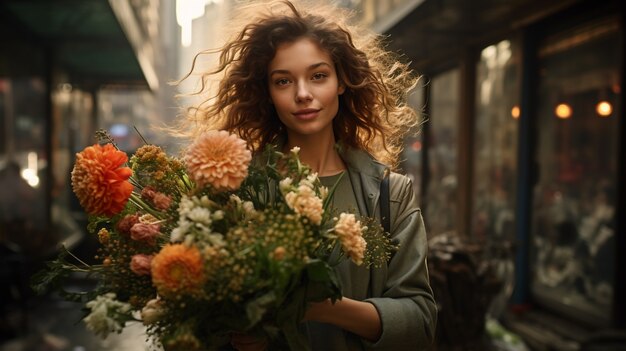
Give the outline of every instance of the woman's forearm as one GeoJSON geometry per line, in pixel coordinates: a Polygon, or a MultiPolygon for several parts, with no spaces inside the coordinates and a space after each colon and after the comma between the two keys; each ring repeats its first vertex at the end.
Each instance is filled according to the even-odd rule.
{"type": "Polygon", "coordinates": [[[305,315],[305,320],[309,320],[332,324],[343,329],[351,332],[369,341],[377,341],[380,337],[382,330],[381,319],[374,305],[370,303],[355,300],[344,297],[333,304],[328,300],[317,303],[312,303],[305,315]]]}

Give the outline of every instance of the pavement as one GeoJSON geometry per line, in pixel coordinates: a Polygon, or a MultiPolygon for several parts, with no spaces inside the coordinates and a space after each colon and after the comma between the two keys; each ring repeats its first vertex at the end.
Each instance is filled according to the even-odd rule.
{"type": "Polygon", "coordinates": [[[137,323],[128,324],[122,333],[109,335],[106,339],[102,339],[87,329],[81,319],[83,315],[82,304],[67,302],[50,296],[30,299],[27,303],[26,313],[22,313],[22,308],[8,308],[3,320],[4,329],[0,341],[0,351],[102,351],[106,350],[125,351],[155,351],[160,349],[149,346],[143,324],[137,323]]]}

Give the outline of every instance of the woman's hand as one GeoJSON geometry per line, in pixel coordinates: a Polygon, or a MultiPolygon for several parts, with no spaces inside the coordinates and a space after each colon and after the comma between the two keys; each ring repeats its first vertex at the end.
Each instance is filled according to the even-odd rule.
{"type": "Polygon", "coordinates": [[[320,302],[311,303],[305,314],[303,321],[314,321],[332,324],[358,335],[367,340],[374,342],[378,340],[382,332],[382,324],[377,310],[373,304],[355,300],[344,297],[333,304],[330,299],[320,302]]]}
{"type": "Polygon", "coordinates": [[[254,336],[248,334],[233,332],[231,335],[231,344],[236,350],[241,351],[262,351],[267,350],[268,346],[268,342],[267,338],[262,337],[254,336]]]}

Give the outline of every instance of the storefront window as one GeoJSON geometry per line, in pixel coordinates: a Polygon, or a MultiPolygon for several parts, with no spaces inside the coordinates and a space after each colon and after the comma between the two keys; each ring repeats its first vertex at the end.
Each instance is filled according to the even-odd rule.
{"type": "Polygon", "coordinates": [[[45,172],[47,165],[45,154],[45,130],[46,100],[45,85],[41,77],[34,76],[0,78],[0,93],[1,107],[0,114],[3,127],[0,142],[3,146],[0,156],[0,242],[6,242],[33,256],[40,255],[42,250],[49,244],[46,239],[47,210],[45,204],[46,179],[45,172]]]}
{"type": "Polygon", "coordinates": [[[425,84],[421,79],[414,91],[409,94],[408,103],[416,112],[420,123],[404,140],[404,148],[400,158],[400,165],[402,173],[406,174],[412,181],[417,200],[421,200],[421,189],[423,161],[423,139],[422,122],[427,118],[424,114],[425,105],[424,104],[424,94],[425,84]]]}
{"type": "MultiPolygon", "coordinates": [[[[149,91],[141,89],[130,89],[110,88],[99,91],[97,112],[98,116],[98,128],[108,131],[121,150],[132,153],[144,144],[142,137],[149,143],[161,146],[169,152],[173,154],[172,138],[166,131],[158,129],[166,126],[163,122],[161,114],[165,113],[154,111],[157,104],[154,100],[154,95],[149,91]]],[[[171,112],[173,116],[177,111],[173,108],[171,112]]]]}
{"type": "Polygon", "coordinates": [[[513,239],[515,205],[518,132],[518,119],[520,115],[519,95],[519,72],[518,48],[507,39],[482,50],[480,59],[477,65],[476,112],[474,135],[473,171],[472,222],[472,237],[498,241],[513,239]]]}
{"type": "Polygon", "coordinates": [[[539,86],[537,92],[537,140],[536,155],[539,167],[539,178],[534,190],[531,257],[532,281],[531,290],[535,299],[550,307],[569,313],[582,320],[610,323],[613,297],[615,255],[614,251],[616,214],[617,166],[619,147],[618,133],[621,104],[620,69],[622,65],[619,25],[617,21],[606,21],[580,27],[546,39],[539,51],[539,86]]]}
{"type": "Polygon", "coordinates": [[[68,83],[57,83],[52,93],[52,130],[51,134],[52,142],[52,183],[51,187],[52,197],[51,211],[52,217],[52,231],[48,234],[59,242],[63,242],[66,247],[71,248],[81,242],[85,235],[86,216],[80,207],[71,187],[71,173],[75,159],[75,154],[79,152],[85,147],[94,143],[93,132],[93,100],[90,94],[68,83]]]}
{"type": "Polygon", "coordinates": [[[430,234],[435,235],[450,231],[456,230],[456,212],[458,180],[457,161],[458,139],[459,83],[460,75],[458,69],[454,69],[434,77],[431,82],[430,106],[428,119],[429,127],[429,132],[426,136],[428,145],[428,181],[424,206],[425,210],[425,220],[429,227],[430,234]]]}

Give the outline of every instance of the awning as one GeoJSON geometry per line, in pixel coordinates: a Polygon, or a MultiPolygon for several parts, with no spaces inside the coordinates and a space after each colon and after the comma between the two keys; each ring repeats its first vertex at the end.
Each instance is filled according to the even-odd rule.
{"type": "MultiPolygon", "coordinates": [[[[26,40],[49,52],[54,66],[58,66],[66,72],[71,84],[122,84],[147,86],[154,90],[158,85],[154,73],[153,62],[137,55],[142,44],[142,38],[135,36],[134,43],[127,34],[129,27],[139,28],[136,19],[122,13],[126,23],[121,25],[119,10],[114,11],[116,0],[71,0],[5,0],[0,2],[0,34],[2,38],[3,55],[11,55],[10,39],[13,33],[21,40],[26,40]]],[[[133,12],[127,4],[121,8],[133,12]]]]}

